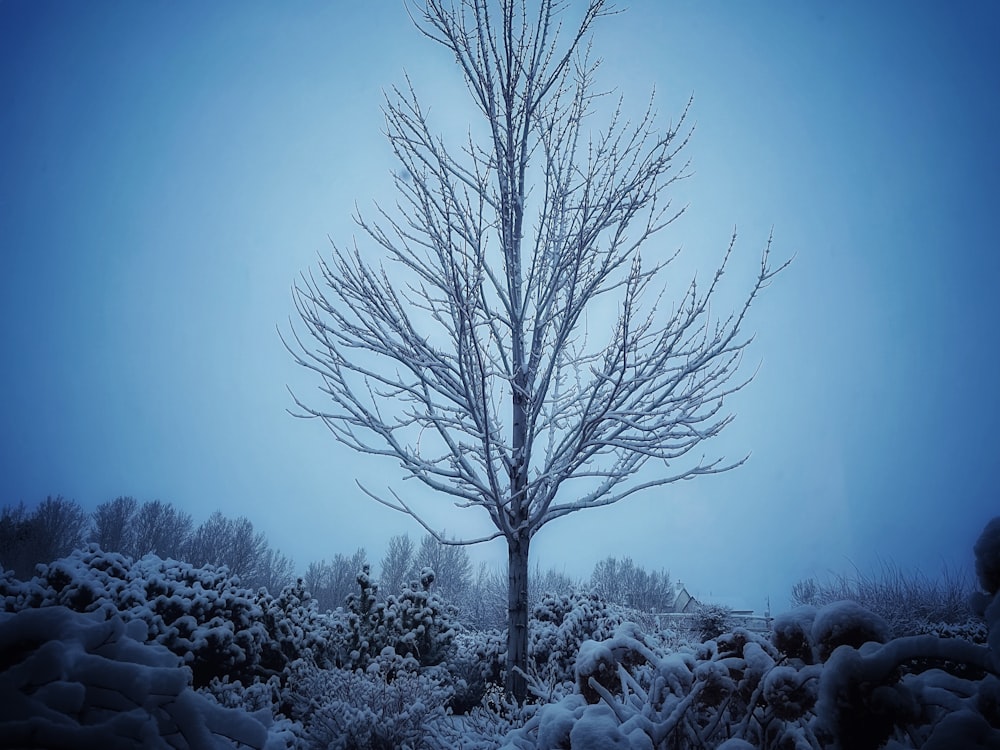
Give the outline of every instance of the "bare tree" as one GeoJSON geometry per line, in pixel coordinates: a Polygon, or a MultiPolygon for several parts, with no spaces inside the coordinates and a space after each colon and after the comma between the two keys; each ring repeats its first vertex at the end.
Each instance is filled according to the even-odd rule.
{"type": "MultiPolygon", "coordinates": [[[[320,417],[343,444],[365,453],[391,457],[422,484],[486,515],[496,532],[465,544],[503,537],[508,547],[508,691],[522,701],[526,692],[529,545],[544,524],[580,510],[609,505],[645,489],[741,465],[688,454],[731,422],[722,401],[747,383],[733,378],[748,339],[740,334],[748,307],[775,274],[766,245],[755,281],[732,315],[713,319],[708,308],[736,240],[731,241],[720,266],[704,287],[693,280],[672,308],[661,301],[652,282],[677,253],[643,263],[639,249],[679,215],[664,193],[685,171],[676,161],[689,135],[683,114],[677,124],[660,131],[651,104],[635,122],[611,105],[607,125],[598,131],[593,120],[604,100],[594,87],[598,63],[590,58],[589,30],[598,18],[612,12],[607,0],[590,0],[575,26],[559,18],[569,5],[561,0],[424,0],[414,14],[419,30],[455,58],[481,120],[457,148],[448,148],[434,130],[409,81],[386,96],[386,133],[401,164],[394,181],[401,198],[394,210],[377,206],[379,220],[356,219],[369,238],[387,254],[392,268],[370,265],[359,249],[333,248],[333,256],[294,288],[295,305],[308,334],[286,343],[298,363],[318,373],[330,404],[320,408],[295,399],[302,416],[320,417]],[[662,470],[639,473],[651,461],[662,470]]],[[[429,533],[436,533],[408,500],[365,489],[377,501],[413,516],[429,533]]]]}
{"type": "Polygon", "coordinates": [[[356,594],[358,590],[358,575],[367,563],[367,555],[364,548],[358,548],[350,557],[337,552],[330,561],[323,560],[309,564],[304,577],[305,588],[312,594],[321,610],[331,610],[344,606],[346,598],[352,593],[356,594]]]}
{"type": "Polygon", "coordinates": [[[12,571],[20,579],[28,579],[32,574],[37,563],[41,562],[51,562],[51,560],[42,560],[37,552],[36,537],[31,515],[23,501],[16,505],[5,506],[0,513],[0,567],[12,571]]]}
{"type": "Polygon", "coordinates": [[[380,587],[382,595],[398,594],[402,588],[413,565],[415,550],[414,544],[409,535],[404,534],[391,537],[380,565],[380,587]]]}
{"type": "Polygon", "coordinates": [[[18,577],[26,578],[32,575],[37,564],[48,563],[67,555],[84,544],[89,531],[89,516],[76,501],[59,496],[48,497],[29,512],[23,502],[15,506],[5,507],[0,515],[0,566],[14,571],[18,577]]]}
{"type": "Polygon", "coordinates": [[[288,556],[283,554],[279,550],[266,546],[257,563],[256,574],[243,582],[250,588],[265,587],[270,594],[277,596],[283,588],[294,582],[294,563],[288,556]]]}
{"type": "Polygon", "coordinates": [[[216,511],[200,525],[191,537],[186,553],[186,560],[195,565],[226,565],[232,574],[237,575],[245,586],[254,588],[261,584],[260,580],[267,577],[261,567],[273,561],[267,559],[268,547],[265,534],[254,530],[252,523],[244,516],[233,519],[227,518],[220,511],[216,511]]]}
{"type": "Polygon", "coordinates": [[[34,537],[36,554],[39,562],[50,562],[66,555],[83,545],[89,529],[89,516],[76,501],[67,499],[58,494],[55,498],[50,496],[37,506],[32,515],[30,523],[34,537]]]}
{"type": "Polygon", "coordinates": [[[458,604],[463,598],[471,585],[472,567],[468,554],[464,547],[439,541],[434,535],[426,535],[422,539],[414,557],[412,566],[409,572],[408,581],[419,581],[422,568],[429,567],[435,571],[434,590],[451,604],[458,604]]]}
{"type": "Polygon", "coordinates": [[[137,499],[129,496],[120,496],[112,500],[99,504],[92,515],[93,526],[90,540],[95,542],[105,551],[131,554],[134,553],[136,532],[135,521],[140,507],[137,499]]]}
{"type": "Polygon", "coordinates": [[[629,556],[619,560],[612,556],[596,564],[590,579],[591,586],[605,601],[645,612],[666,612],[673,606],[674,593],[669,574],[666,570],[649,572],[634,563],[629,556]]]}
{"type": "Polygon", "coordinates": [[[189,514],[179,510],[168,502],[156,500],[144,502],[139,508],[134,518],[134,528],[127,538],[132,546],[124,548],[120,552],[139,558],[151,552],[165,559],[171,557],[181,559],[185,558],[194,527],[192,518],[189,514]]]}

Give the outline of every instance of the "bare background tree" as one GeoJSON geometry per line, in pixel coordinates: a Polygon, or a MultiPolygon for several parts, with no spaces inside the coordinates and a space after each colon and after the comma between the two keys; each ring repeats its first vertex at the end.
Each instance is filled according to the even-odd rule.
{"type": "Polygon", "coordinates": [[[0,567],[13,571],[20,578],[31,577],[38,563],[47,563],[65,555],[83,544],[89,528],[88,514],[75,501],[59,496],[49,496],[31,511],[23,503],[13,506],[4,507],[0,513],[0,567]]]}
{"type": "Polygon", "coordinates": [[[294,563],[289,557],[270,547],[263,532],[256,532],[248,518],[229,519],[217,511],[195,529],[190,515],[161,500],[141,502],[125,495],[97,505],[92,513],[87,512],[75,501],[58,496],[48,498],[31,511],[23,503],[0,508],[0,567],[11,570],[21,579],[30,578],[38,563],[49,563],[91,543],[95,543],[107,552],[117,552],[136,559],[153,552],[163,558],[171,557],[198,565],[226,565],[250,589],[264,587],[274,595],[293,581],[294,563]]]}
{"type": "Polygon", "coordinates": [[[433,535],[427,535],[422,538],[408,577],[408,581],[419,581],[422,568],[429,567],[435,571],[434,590],[449,603],[457,605],[463,601],[469,591],[472,581],[472,565],[465,547],[439,542],[433,535]]]}
{"type": "MultiPolygon", "coordinates": [[[[576,23],[560,18],[569,5],[561,0],[425,0],[413,14],[419,30],[455,58],[481,120],[464,142],[450,149],[434,131],[409,81],[386,97],[386,131],[401,166],[394,183],[400,198],[395,210],[378,207],[379,220],[356,219],[391,265],[371,265],[359,249],[333,248],[332,258],[294,288],[295,305],[307,332],[286,343],[297,362],[319,374],[327,402],[320,408],[295,399],[302,416],[320,417],[340,441],[356,451],[395,458],[407,474],[461,506],[482,511],[496,531],[466,544],[502,537],[508,546],[508,692],[521,702],[526,694],[529,549],[532,538],[547,523],[576,511],[613,504],[642,490],[739,466],[690,452],[731,422],[722,401],[748,382],[733,378],[748,339],[740,334],[749,305],[775,274],[765,249],[756,278],[732,315],[712,319],[708,308],[735,242],[705,286],[692,282],[672,307],[661,300],[652,282],[676,254],[658,252],[643,263],[639,249],[679,215],[664,193],[685,171],[676,160],[688,137],[683,113],[677,124],[660,131],[651,105],[633,122],[615,105],[600,130],[594,118],[605,99],[597,92],[588,36],[594,21],[612,11],[606,0],[591,0],[576,23]]],[[[365,489],[374,499],[414,517],[431,534],[437,533],[406,499],[365,489]]]]}
{"type": "Polygon", "coordinates": [[[93,524],[91,540],[99,545],[103,550],[118,552],[135,557],[145,553],[137,553],[135,546],[136,517],[140,507],[139,500],[130,496],[120,496],[110,501],[100,503],[92,514],[93,524]]]}
{"type": "Polygon", "coordinates": [[[408,534],[394,536],[389,539],[386,550],[380,565],[380,593],[383,597],[392,594],[398,594],[404,583],[408,583],[408,577],[412,568],[415,554],[415,546],[408,534]]]}
{"type": "Polygon", "coordinates": [[[194,531],[194,523],[191,515],[175,507],[168,502],[154,500],[145,502],[139,507],[133,519],[134,531],[130,538],[131,546],[122,551],[138,558],[151,552],[162,558],[186,559],[194,531]]]}
{"type": "Polygon", "coordinates": [[[640,566],[635,565],[630,556],[619,560],[612,556],[596,564],[590,579],[591,588],[606,601],[644,612],[662,613],[671,610],[674,604],[675,594],[669,574],[666,570],[648,572],[640,566]]]}
{"type": "Polygon", "coordinates": [[[330,561],[311,562],[308,566],[304,578],[304,584],[314,597],[321,610],[334,610],[345,605],[345,601],[348,595],[357,593],[358,587],[357,577],[367,562],[367,554],[362,547],[349,556],[337,552],[330,561]]]}

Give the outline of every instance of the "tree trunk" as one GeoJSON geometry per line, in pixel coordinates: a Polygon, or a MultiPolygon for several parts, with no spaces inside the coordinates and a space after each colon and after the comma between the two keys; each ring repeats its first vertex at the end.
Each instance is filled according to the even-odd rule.
{"type": "Polygon", "coordinates": [[[527,674],[528,640],[528,563],[530,538],[519,536],[508,538],[508,623],[506,692],[509,698],[516,700],[519,705],[523,704],[527,694],[527,685],[524,676],[515,671],[515,667],[527,674]]]}

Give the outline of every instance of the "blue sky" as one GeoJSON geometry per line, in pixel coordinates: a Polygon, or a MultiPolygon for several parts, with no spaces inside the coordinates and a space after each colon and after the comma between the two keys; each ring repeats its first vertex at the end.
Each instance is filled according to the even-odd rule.
{"type": "MultiPolygon", "coordinates": [[[[415,492],[391,462],[358,457],[336,443],[320,424],[292,419],[287,387],[316,400],[316,382],[296,367],[278,339],[294,311],[289,287],[328,250],[327,234],[342,243],[353,236],[352,211],[392,197],[392,154],[382,136],[381,92],[408,73],[435,118],[459,127],[473,116],[450,58],[411,28],[401,3],[82,3],[6,0],[0,4],[0,347],[1,503],[34,502],[57,492],[90,507],[121,494],[171,501],[201,519],[215,509],[247,516],[300,565],[363,545],[376,561],[390,534],[420,531],[414,523],[361,497],[353,480],[415,492]]],[[[756,381],[730,403],[738,418],[713,445],[721,456],[753,455],[738,472],[662,488],[608,509],[576,514],[541,531],[532,549],[538,561],[580,576],[611,554],[670,571],[700,596],[747,607],[784,606],[791,584],[805,576],[890,560],[934,574],[943,564],[964,565],[981,526],[1000,510],[996,488],[1000,298],[995,218],[1000,194],[999,13],[994,3],[764,4],[638,0],[624,13],[596,25],[595,50],[606,59],[602,79],[638,111],[654,85],[665,122],[693,95],[692,175],[674,194],[690,210],[648,252],[683,250],[683,270],[710,272],[736,225],[739,251],[719,306],[747,285],[772,225],[777,256],[797,259],[755,306],[749,325],[757,332],[747,366],[761,365],[756,381]]],[[[418,499],[438,523],[457,533],[486,531],[480,520],[422,494],[418,499]]],[[[500,561],[504,550],[496,541],[473,556],[500,561]]]]}

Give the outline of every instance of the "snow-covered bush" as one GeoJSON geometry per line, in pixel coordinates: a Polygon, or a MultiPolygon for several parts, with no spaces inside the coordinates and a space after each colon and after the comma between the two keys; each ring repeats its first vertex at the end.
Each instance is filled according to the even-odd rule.
{"type": "Polygon", "coordinates": [[[412,582],[404,587],[400,595],[388,597],[385,604],[384,619],[387,636],[386,645],[392,646],[398,655],[414,657],[423,666],[434,666],[443,663],[453,652],[453,643],[460,626],[456,618],[456,609],[430,590],[436,576],[432,569],[426,567],[421,570],[419,586],[412,582]]]}
{"type": "Polygon", "coordinates": [[[709,747],[767,750],[869,750],[919,747],[929,750],[1000,747],[1000,661],[996,657],[1000,624],[1000,592],[990,591],[992,562],[1000,558],[1000,522],[988,526],[976,547],[977,569],[987,571],[973,608],[984,616],[988,630],[987,646],[952,636],[915,635],[889,640],[889,626],[882,618],[852,602],[833,603],[821,608],[804,607],[777,617],[770,639],[739,629],[696,646],[666,651],[658,640],[645,637],[636,626],[625,622],[610,639],[586,641],[577,653],[575,692],[538,709],[536,714],[506,738],[505,750],[545,750],[611,747],[655,749],[709,747]]]}
{"type": "Polygon", "coordinates": [[[293,667],[291,695],[295,715],[301,717],[310,747],[350,750],[390,750],[440,747],[434,740],[440,733],[447,730],[448,712],[447,706],[452,696],[449,676],[443,667],[421,667],[414,658],[400,656],[391,647],[387,647],[372,659],[366,669],[320,669],[306,660],[299,661],[293,667]]]}
{"type": "Polygon", "coordinates": [[[533,609],[529,622],[528,648],[529,668],[536,681],[546,686],[549,700],[565,692],[561,687],[570,685],[575,679],[574,666],[582,644],[589,640],[603,640],[611,637],[622,621],[595,592],[574,591],[568,594],[545,594],[533,609]]]}
{"type": "Polygon", "coordinates": [[[334,644],[333,619],[326,613],[320,612],[318,603],[305,588],[302,578],[285,587],[276,597],[260,596],[259,600],[264,611],[264,622],[268,632],[277,645],[287,663],[302,658],[308,658],[321,666],[332,666],[334,658],[334,644]]]}
{"type": "Polygon", "coordinates": [[[812,629],[817,611],[815,607],[808,605],[803,605],[785,613],[780,614],[773,620],[771,640],[773,645],[788,658],[799,660],[806,664],[814,664],[814,656],[812,636],[812,629]]]}
{"type": "Polygon", "coordinates": [[[731,630],[733,626],[732,613],[731,608],[716,604],[701,604],[697,608],[692,619],[692,630],[702,642],[711,640],[731,630]]]}
{"type": "Polygon", "coordinates": [[[98,612],[83,614],[61,605],[0,614],[0,743],[0,747],[79,748],[83,747],[206,748],[283,748],[296,746],[298,728],[290,721],[273,722],[270,710],[253,714],[224,707],[193,689],[191,669],[182,665],[182,659],[163,646],[143,643],[147,631],[142,621],[98,612]]]}
{"type": "Polygon", "coordinates": [[[504,665],[500,657],[505,648],[504,634],[499,631],[474,631],[462,630],[455,636],[453,653],[444,665],[452,676],[455,693],[451,705],[455,714],[466,714],[481,706],[489,693],[499,693],[503,683],[504,665]]]}
{"type": "Polygon", "coordinates": [[[207,686],[214,679],[242,680],[245,684],[279,674],[288,662],[300,654],[294,633],[278,632],[274,599],[263,590],[256,593],[241,587],[238,579],[230,575],[226,567],[198,566],[148,555],[137,560],[90,545],[50,564],[38,566],[38,575],[23,583],[7,577],[0,579],[0,593],[5,611],[61,605],[79,612],[101,612],[108,617],[118,614],[126,621],[139,620],[146,626],[144,641],[161,644],[176,654],[192,669],[195,687],[207,686]]]}
{"type": "Polygon", "coordinates": [[[987,642],[993,654],[993,673],[1000,673],[1000,517],[995,517],[987,525],[974,546],[977,576],[983,591],[973,595],[971,604],[976,614],[984,618],[989,633],[987,642]]]}
{"type": "MultiPolygon", "coordinates": [[[[577,656],[584,641],[609,639],[624,621],[623,608],[609,605],[595,592],[574,590],[569,593],[544,593],[531,611],[528,626],[529,688],[535,701],[553,702],[573,689],[577,656]]],[[[470,662],[460,673],[470,688],[483,689],[488,694],[502,691],[506,662],[506,634],[502,631],[479,631],[465,634],[458,657],[459,664],[470,662]],[[481,683],[470,680],[465,675],[472,667],[472,659],[479,667],[475,671],[482,679],[481,683]]],[[[494,700],[494,707],[507,715],[511,707],[494,700]]],[[[663,638],[656,638],[662,644],[663,638]]]]}
{"type": "Polygon", "coordinates": [[[988,697],[994,690],[995,676],[989,676],[984,680],[973,680],[956,676],[949,665],[962,664],[977,668],[982,675],[991,668],[992,654],[983,646],[956,639],[943,639],[932,636],[911,636],[879,644],[870,643],[859,649],[848,646],[839,647],[823,667],[813,727],[824,746],[836,750],[842,749],[873,750],[893,741],[896,747],[1000,747],[1000,718],[994,710],[988,697]],[[925,669],[917,674],[904,667],[918,660],[922,662],[935,661],[950,668],[925,669]],[[972,744],[972,736],[959,733],[976,728],[984,744],[972,744]]]}
{"type": "Polygon", "coordinates": [[[889,638],[889,628],[884,619],[860,606],[855,602],[847,600],[828,604],[817,611],[812,625],[811,638],[818,659],[825,662],[838,646],[847,645],[857,648],[868,642],[885,643],[889,638]]]}
{"type": "Polygon", "coordinates": [[[576,691],[557,702],[542,706],[534,717],[508,737],[505,747],[519,750],[594,747],[652,748],[716,747],[732,737],[743,738],[757,748],[817,747],[808,726],[809,710],[815,700],[818,666],[784,664],[781,673],[769,676],[784,658],[764,637],[739,629],[696,647],[668,653],[631,623],[622,623],[610,639],[584,642],[575,664],[576,691]]]}
{"type": "Polygon", "coordinates": [[[985,635],[969,605],[969,595],[975,585],[965,569],[952,570],[945,568],[934,578],[917,571],[906,571],[889,562],[883,562],[877,571],[866,573],[856,568],[852,574],[833,573],[824,580],[812,578],[800,581],[792,588],[793,604],[819,607],[836,601],[851,600],[883,618],[888,624],[892,638],[924,634],[952,634],[956,637],[977,638],[985,635]]]}
{"type": "Polygon", "coordinates": [[[336,644],[335,665],[347,669],[364,669],[388,647],[402,657],[411,657],[424,667],[440,664],[454,652],[453,644],[460,627],[455,618],[455,609],[430,590],[434,580],[434,571],[426,567],[421,573],[420,581],[404,585],[401,594],[388,596],[384,602],[378,601],[376,584],[371,580],[369,566],[365,564],[357,579],[361,591],[348,597],[345,609],[333,613],[332,636],[336,644]]]}
{"type": "Polygon", "coordinates": [[[253,592],[241,587],[225,568],[199,567],[150,555],[136,560],[92,546],[39,568],[39,575],[23,583],[8,575],[0,576],[0,605],[9,612],[63,605],[77,611],[96,613],[141,625],[141,640],[166,647],[190,668],[194,687],[210,695],[224,707],[266,709],[275,714],[292,715],[288,693],[289,665],[303,658],[322,666],[332,666],[338,645],[329,616],[322,614],[300,580],[273,597],[264,590],[253,592]]]}

